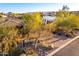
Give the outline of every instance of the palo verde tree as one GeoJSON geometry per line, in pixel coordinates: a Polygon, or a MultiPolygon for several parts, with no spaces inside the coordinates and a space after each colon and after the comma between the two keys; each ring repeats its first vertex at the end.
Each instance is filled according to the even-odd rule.
{"type": "Polygon", "coordinates": [[[33,39],[37,40],[37,39],[39,36],[39,32],[42,24],[41,15],[39,12],[33,12],[35,13],[30,13],[32,14],[28,13],[24,14],[23,17],[24,24],[25,32],[27,32],[27,38],[29,39],[33,39]],[[32,36],[32,34],[33,34],[33,35],[32,36]]]}
{"type": "Polygon", "coordinates": [[[36,30],[38,27],[39,29],[42,23],[41,16],[39,12],[35,12],[31,14],[27,13],[23,15],[23,17],[24,25],[28,33],[30,30],[36,30]]]}

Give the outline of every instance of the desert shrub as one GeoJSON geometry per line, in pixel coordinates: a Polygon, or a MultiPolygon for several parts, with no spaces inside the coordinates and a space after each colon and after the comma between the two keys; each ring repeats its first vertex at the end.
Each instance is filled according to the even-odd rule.
{"type": "Polygon", "coordinates": [[[0,30],[0,38],[2,35],[1,41],[2,39],[1,43],[2,47],[1,46],[2,52],[3,53],[7,53],[8,55],[10,51],[14,49],[17,45],[17,43],[16,39],[17,31],[14,27],[1,27],[0,30]]]}
{"type": "Polygon", "coordinates": [[[79,23],[78,16],[77,16],[74,14],[69,14],[66,10],[66,13],[64,10],[64,15],[63,17],[60,13],[61,16],[57,16],[56,21],[53,23],[57,26],[53,27],[55,28],[55,31],[59,31],[59,30],[63,32],[64,32],[65,36],[66,35],[70,34],[71,37],[73,35],[73,31],[76,29],[79,29],[79,23]]]}
{"type": "Polygon", "coordinates": [[[16,47],[15,49],[14,47],[13,51],[12,49],[8,55],[11,56],[19,56],[24,53],[26,52],[20,48],[20,49],[16,47]]]}

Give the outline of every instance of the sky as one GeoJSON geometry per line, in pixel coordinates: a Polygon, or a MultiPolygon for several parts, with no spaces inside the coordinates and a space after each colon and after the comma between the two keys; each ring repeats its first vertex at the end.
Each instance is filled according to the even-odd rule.
{"type": "Polygon", "coordinates": [[[69,10],[76,11],[74,10],[78,11],[79,9],[79,4],[75,3],[77,4],[71,3],[0,3],[0,12],[2,12],[6,13],[11,12],[22,13],[29,12],[42,11],[58,11],[60,8],[61,10],[63,5],[66,5],[71,9],[69,10]]]}

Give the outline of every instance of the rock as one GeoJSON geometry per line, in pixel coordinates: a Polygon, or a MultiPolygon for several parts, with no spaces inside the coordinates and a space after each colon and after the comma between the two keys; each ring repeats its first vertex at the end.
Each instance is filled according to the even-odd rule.
{"type": "Polygon", "coordinates": [[[51,47],[54,48],[55,48],[55,44],[51,44],[51,47]]]}
{"type": "Polygon", "coordinates": [[[19,23],[15,26],[19,29],[23,28],[23,23],[19,23]]]}

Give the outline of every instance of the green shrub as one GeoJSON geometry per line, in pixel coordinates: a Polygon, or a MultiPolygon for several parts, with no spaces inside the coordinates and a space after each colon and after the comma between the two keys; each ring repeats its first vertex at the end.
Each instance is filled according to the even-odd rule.
{"type": "MultiPolygon", "coordinates": [[[[54,24],[56,26],[54,27],[56,32],[60,30],[65,33],[64,34],[68,35],[68,34],[73,33],[75,29],[79,29],[79,17],[74,14],[69,14],[69,12],[66,11],[66,12],[64,11],[64,13],[63,12],[60,12],[60,16],[57,16],[55,21],[54,24]],[[64,15],[63,14],[64,14],[64,15]]],[[[72,36],[73,34],[71,34],[72,36]]]]}

